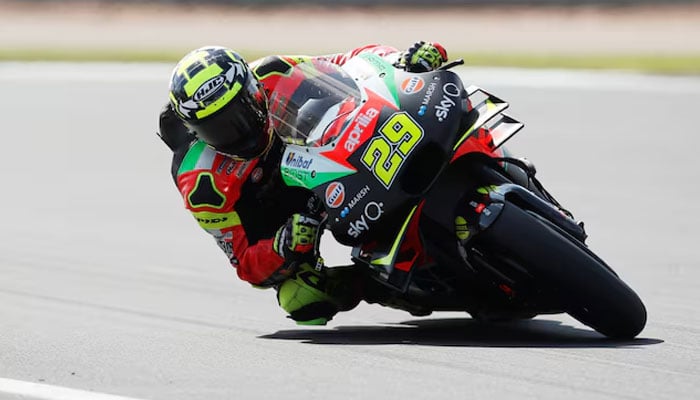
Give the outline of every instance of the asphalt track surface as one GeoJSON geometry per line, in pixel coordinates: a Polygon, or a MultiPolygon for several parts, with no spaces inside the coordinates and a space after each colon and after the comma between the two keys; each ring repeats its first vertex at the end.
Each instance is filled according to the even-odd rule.
{"type": "MultiPolygon", "coordinates": [[[[700,79],[578,72],[463,69],[462,76],[511,102],[510,114],[526,122],[526,127],[510,144],[511,150],[536,162],[541,179],[555,196],[587,224],[590,246],[613,266],[648,305],[649,324],[635,341],[611,342],[566,315],[541,316],[529,322],[501,325],[482,325],[457,312],[420,317],[365,304],[320,328],[296,327],[277,307],[273,292],[253,289],[238,279],[221,252],[184,209],[169,175],[170,153],[154,134],[158,111],[166,97],[169,65],[138,65],[0,64],[0,108],[2,115],[0,227],[0,398],[109,398],[105,394],[141,399],[319,398],[665,399],[694,399],[700,390],[700,313],[699,269],[700,177],[697,158],[700,79]]],[[[324,250],[329,261],[343,261],[346,251],[325,241],[324,250]]]]}

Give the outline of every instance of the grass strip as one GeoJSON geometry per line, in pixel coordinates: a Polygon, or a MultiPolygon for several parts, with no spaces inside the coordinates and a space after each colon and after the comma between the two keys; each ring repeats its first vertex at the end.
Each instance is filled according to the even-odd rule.
{"type": "MultiPolygon", "coordinates": [[[[700,54],[656,55],[603,55],[599,54],[581,55],[555,54],[500,54],[451,52],[451,59],[463,58],[468,66],[540,68],[587,69],[614,70],[629,70],[649,73],[687,75],[700,75],[700,54]]],[[[163,50],[85,49],[0,49],[0,61],[56,61],[79,62],[168,62],[175,63],[189,50],[163,50]]],[[[256,51],[240,51],[248,61],[267,55],[256,51]]],[[[285,54],[300,54],[296,51],[285,54]]]]}

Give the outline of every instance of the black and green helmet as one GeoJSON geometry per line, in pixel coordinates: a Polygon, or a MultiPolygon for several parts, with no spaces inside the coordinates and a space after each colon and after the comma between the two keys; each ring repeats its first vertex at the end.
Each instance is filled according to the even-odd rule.
{"type": "Polygon", "coordinates": [[[175,67],[170,82],[170,100],[174,109],[190,130],[201,140],[219,152],[234,157],[244,159],[252,159],[265,152],[271,143],[272,129],[268,115],[266,96],[261,86],[242,57],[232,50],[221,47],[203,47],[190,52],[175,67]]]}

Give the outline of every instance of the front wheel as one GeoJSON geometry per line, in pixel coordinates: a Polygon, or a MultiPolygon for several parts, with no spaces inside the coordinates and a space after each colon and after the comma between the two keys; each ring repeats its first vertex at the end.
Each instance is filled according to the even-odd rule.
{"type": "Polygon", "coordinates": [[[475,244],[483,253],[495,252],[506,255],[520,264],[533,277],[535,282],[560,302],[564,310],[576,319],[608,337],[622,339],[635,338],[645,326],[647,317],[645,306],[635,292],[628,286],[601,260],[583,245],[540,218],[525,211],[513,204],[506,202],[501,213],[495,221],[479,235],[475,244]]]}

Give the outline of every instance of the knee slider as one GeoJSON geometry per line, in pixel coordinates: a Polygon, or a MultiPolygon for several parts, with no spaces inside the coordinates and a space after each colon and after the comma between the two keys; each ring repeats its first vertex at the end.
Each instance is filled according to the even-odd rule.
{"type": "Polygon", "coordinates": [[[279,287],[277,293],[278,304],[288,313],[290,318],[294,320],[299,324],[325,325],[339,311],[338,307],[330,296],[325,292],[326,284],[326,277],[322,274],[310,268],[304,268],[299,271],[291,278],[283,282],[279,287]]]}

